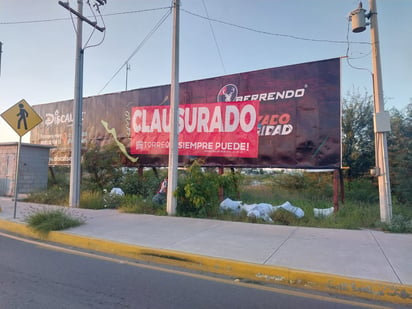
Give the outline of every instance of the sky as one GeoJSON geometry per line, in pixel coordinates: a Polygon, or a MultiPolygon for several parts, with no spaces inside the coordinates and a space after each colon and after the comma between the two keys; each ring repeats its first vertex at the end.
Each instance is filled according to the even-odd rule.
{"type": "MultiPolygon", "coordinates": [[[[372,94],[372,52],[369,26],[363,33],[352,33],[348,15],[360,4],[357,0],[181,0],[180,22],[179,81],[183,82],[231,74],[341,57],[341,92],[343,98],[351,91],[372,94]]],[[[0,114],[22,99],[33,105],[73,99],[74,87],[76,36],[74,26],[77,20],[55,0],[0,0],[0,40],[3,44],[1,59],[0,92],[0,114]]],[[[103,34],[83,22],[83,44],[85,48],[83,93],[84,97],[127,90],[170,84],[171,79],[172,39],[172,14],[168,15],[172,0],[107,0],[107,4],[99,8],[103,19],[98,18],[98,25],[107,28],[103,34]],[[130,69],[126,70],[126,61],[130,69]]],[[[403,110],[412,100],[412,18],[412,0],[376,0],[385,108],[403,110]]],[[[0,142],[18,141],[19,137],[1,117],[0,122],[0,142]]],[[[95,0],[89,0],[92,11],[84,0],[83,14],[93,20],[95,0]]],[[[77,10],[77,0],[69,0],[69,6],[77,10]]],[[[369,0],[363,0],[363,7],[369,12],[369,0]]],[[[29,133],[22,138],[25,143],[29,141],[29,133]]]]}

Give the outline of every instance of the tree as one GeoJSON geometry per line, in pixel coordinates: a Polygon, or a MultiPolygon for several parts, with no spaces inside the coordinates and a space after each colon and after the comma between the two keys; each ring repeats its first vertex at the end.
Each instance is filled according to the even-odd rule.
{"type": "Polygon", "coordinates": [[[84,169],[88,174],[90,181],[89,186],[93,189],[97,189],[101,190],[110,185],[114,187],[116,186],[122,174],[121,170],[119,169],[121,161],[119,152],[117,146],[113,143],[100,148],[100,145],[95,145],[88,147],[88,151],[84,155],[82,164],[84,169]]]}
{"type": "MultiPolygon", "coordinates": [[[[368,171],[375,163],[375,147],[373,123],[373,98],[367,93],[363,94],[353,91],[343,99],[342,120],[343,165],[349,166],[349,178],[356,178],[368,175],[368,171]]],[[[399,201],[404,203],[412,201],[412,112],[412,101],[402,112],[394,108],[390,109],[391,119],[391,132],[387,134],[389,163],[390,167],[391,187],[392,191],[399,201]]]]}
{"type": "Polygon", "coordinates": [[[412,131],[412,101],[406,108],[404,112],[399,111],[394,108],[391,111],[391,131],[388,137],[388,147],[390,167],[391,177],[391,184],[393,192],[395,193],[399,201],[403,202],[412,201],[412,131]]]}
{"type": "Polygon", "coordinates": [[[355,178],[361,176],[367,173],[374,164],[375,155],[374,150],[373,114],[373,98],[367,92],[363,95],[358,92],[353,91],[347,94],[347,97],[343,99],[342,122],[343,165],[349,167],[349,178],[355,178]]]}

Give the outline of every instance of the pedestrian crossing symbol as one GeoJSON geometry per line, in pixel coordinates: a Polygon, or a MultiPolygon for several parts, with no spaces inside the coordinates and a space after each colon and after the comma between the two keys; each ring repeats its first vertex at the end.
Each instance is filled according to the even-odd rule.
{"type": "Polygon", "coordinates": [[[2,118],[12,127],[19,136],[23,136],[24,135],[35,127],[42,122],[42,119],[26,101],[23,99],[17,103],[13,106],[1,114],[2,118]]]}

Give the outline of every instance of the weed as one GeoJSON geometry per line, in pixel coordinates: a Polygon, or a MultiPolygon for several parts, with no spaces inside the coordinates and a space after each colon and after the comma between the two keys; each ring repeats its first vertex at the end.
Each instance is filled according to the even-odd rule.
{"type": "Polygon", "coordinates": [[[52,185],[48,190],[44,191],[30,193],[28,197],[24,200],[27,202],[33,202],[43,204],[56,205],[67,206],[69,198],[69,192],[67,187],[56,185],[52,185]]]}
{"type": "Polygon", "coordinates": [[[155,204],[149,199],[145,199],[139,196],[135,195],[126,195],[122,200],[121,204],[119,207],[119,211],[126,213],[141,213],[145,214],[166,215],[167,213],[165,207],[165,205],[161,205],[155,204]]]}
{"type": "Polygon", "coordinates": [[[405,218],[403,215],[394,215],[392,218],[390,225],[384,226],[384,230],[385,229],[391,232],[398,233],[412,233],[412,219],[405,218]]]}
{"type": "Polygon", "coordinates": [[[298,220],[295,215],[281,208],[280,208],[271,215],[271,217],[273,221],[275,224],[288,225],[296,225],[296,224],[298,220]]]}
{"type": "Polygon", "coordinates": [[[27,221],[29,227],[41,233],[47,233],[51,231],[56,231],[78,226],[84,223],[84,219],[76,218],[71,215],[66,211],[61,209],[55,209],[51,210],[49,209],[35,212],[27,217],[26,221],[27,221]]]}
{"type": "Polygon", "coordinates": [[[103,194],[98,191],[83,191],[85,192],[81,192],[80,199],[80,208],[89,209],[103,209],[104,207],[103,198],[103,194]]]}
{"type": "Polygon", "coordinates": [[[103,207],[105,208],[112,209],[117,208],[121,205],[124,195],[122,195],[114,193],[110,193],[105,190],[104,189],[103,196],[103,207]]]}
{"type": "MultiPolygon", "coordinates": [[[[384,229],[393,232],[412,233],[412,208],[410,204],[393,199],[393,219],[390,225],[380,223],[378,191],[377,185],[369,178],[355,179],[345,184],[345,203],[340,205],[339,211],[328,217],[316,218],[313,212],[313,208],[331,208],[332,204],[332,180],[331,173],[316,174],[312,173],[284,173],[241,175],[237,173],[218,175],[213,169],[203,168],[199,164],[195,164],[179,174],[179,183],[175,194],[177,201],[177,215],[256,223],[263,223],[262,220],[247,217],[246,212],[234,213],[219,210],[219,187],[223,187],[224,198],[229,197],[235,200],[241,200],[244,204],[268,203],[274,206],[280,205],[287,201],[303,210],[306,216],[299,219],[283,210],[279,210],[271,215],[274,224],[328,228],[342,228],[349,229],[372,228],[384,229]]],[[[125,171],[120,187],[124,189],[125,195],[106,204],[123,212],[162,215],[166,214],[165,206],[153,204],[152,197],[159,185],[159,178],[149,170],[140,176],[135,170],[125,171]]],[[[58,205],[68,205],[68,190],[62,184],[53,186],[45,192],[31,194],[27,200],[33,202],[58,205]]],[[[103,193],[99,191],[83,191],[80,200],[80,208],[100,209],[105,208],[103,193]]]]}

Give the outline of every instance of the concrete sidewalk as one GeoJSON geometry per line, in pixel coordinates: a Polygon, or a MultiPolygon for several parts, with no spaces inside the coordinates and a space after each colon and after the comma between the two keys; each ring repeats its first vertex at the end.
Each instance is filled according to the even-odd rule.
{"type": "Polygon", "coordinates": [[[54,207],[50,206],[18,202],[17,207],[16,219],[13,220],[14,202],[7,198],[0,198],[0,229],[7,230],[27,236],[40,238],[73,246],[149,261],[177,265],[183,267],[222,274],[250,280],[271,282],[398,303],[412,304],[412,234],[395,234],[369,230],[356,230],[326,229],[284,226],[243,223],[223,221],[161,216],[125,214],[112,210],[67,209],[75,216],[83,217],[86,221],[84,225],[61,232],[50,232],[46,237],[35,233],[26,227],[24,220],[29,214],[40,209],[54,207]]]}

